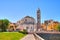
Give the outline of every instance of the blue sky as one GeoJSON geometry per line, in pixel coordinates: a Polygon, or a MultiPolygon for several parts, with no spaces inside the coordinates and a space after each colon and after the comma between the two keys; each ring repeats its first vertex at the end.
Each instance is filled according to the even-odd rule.
{"type": "Polygon", "coordinates": [[[17,21],[22,19],[24,17],[28,15],[29,16],[31,16],[35,18],[36,20],[36,11],[39,7],[41,11],[41,22],[45,22],[43,21],[46,20],[52,19],[56,21],[59,21],[60,23],[60,0],[0,0],[0,19],[7,19],[11,21],[12,22],[17,22],[17,21]]]}

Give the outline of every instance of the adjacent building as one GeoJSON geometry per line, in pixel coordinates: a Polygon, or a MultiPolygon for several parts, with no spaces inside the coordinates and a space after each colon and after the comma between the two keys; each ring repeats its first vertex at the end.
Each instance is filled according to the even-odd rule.
{"type": "Polygon", "coordinates": [[[44,30],[47,31],[57,31],[57,27],[59,24],[59,22],[57,21],[51,20],[47,20],[41,25],[44,30]]]}
{"type": "Polygon", "coordinates": [[[10,21],[8,28],[8,30],[9,32],[16,31],[16,26],[17,28],[16,23],[11,23],[10,21]]]}

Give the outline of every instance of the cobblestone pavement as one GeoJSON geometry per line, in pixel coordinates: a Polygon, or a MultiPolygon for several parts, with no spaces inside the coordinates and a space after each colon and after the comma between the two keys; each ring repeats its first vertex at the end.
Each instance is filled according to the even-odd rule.
{"type": "Polygon", "coordinates": [[[22,40],[35,40],[35,39],[33,34],[29,34],[24,37],[25,38],[19,39],[22,40]]]}

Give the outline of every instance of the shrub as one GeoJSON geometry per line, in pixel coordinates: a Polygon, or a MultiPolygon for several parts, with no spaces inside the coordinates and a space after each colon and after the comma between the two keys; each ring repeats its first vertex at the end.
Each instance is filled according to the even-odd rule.
{"type": "Polygon", "coordinates": [[[27,30],[24,29],[23,31],[19,31],[19,33],[27,34],[27,30]]]}

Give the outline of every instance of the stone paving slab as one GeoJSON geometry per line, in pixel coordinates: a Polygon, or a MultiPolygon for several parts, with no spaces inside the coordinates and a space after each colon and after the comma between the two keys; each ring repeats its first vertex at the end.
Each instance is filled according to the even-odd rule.
{"type": "Polygon", "coordinates": [[[19,39],[22,40],[35,40],[35,39],[33,34],[29,34],[24,37],[25,38],[19,39]]]}

